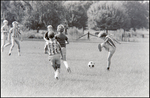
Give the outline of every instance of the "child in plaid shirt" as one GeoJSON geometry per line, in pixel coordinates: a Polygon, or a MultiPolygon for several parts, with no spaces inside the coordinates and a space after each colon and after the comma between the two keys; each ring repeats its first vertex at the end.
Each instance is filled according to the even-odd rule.
{"type": "Polygon", "coordinates": [[[55,71],[55,77],[54,75],[55,79],[58,79],[60,71],[60,65],[61,65],[60,61],[60,57],[63,57],[60,44],[59,43],[54,37],[54,33],[52,32],[48,34],[49,39],[48,42],[48,50],[49,60],[51,63],[51,64],[55,71]]]}

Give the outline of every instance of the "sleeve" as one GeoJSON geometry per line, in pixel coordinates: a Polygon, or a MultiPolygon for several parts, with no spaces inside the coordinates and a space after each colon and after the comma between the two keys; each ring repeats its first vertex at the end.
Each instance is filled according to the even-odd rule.
{"type": "Polygon", "coordinates": [[[53,36],[56,38],[54,39],[57,39],[57,35],[53,36]]]}
{"type": "Polygon", "coordinates": [[[48,32],[46,32],[44,38],[48,38],[48,32]]]}

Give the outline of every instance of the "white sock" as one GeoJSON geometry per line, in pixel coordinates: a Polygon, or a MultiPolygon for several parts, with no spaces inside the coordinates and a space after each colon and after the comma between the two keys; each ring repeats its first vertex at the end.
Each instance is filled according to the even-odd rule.
{"type": "Polygon", "coordinates": [[[59,76],[59,70],[58,68],[55,72],[55,78],[59,76]]]}
{"type": "Polygon", "coordinates": [[[69,67],[67,61],[63,61],[64,64],[67,69],[69,67]]]}

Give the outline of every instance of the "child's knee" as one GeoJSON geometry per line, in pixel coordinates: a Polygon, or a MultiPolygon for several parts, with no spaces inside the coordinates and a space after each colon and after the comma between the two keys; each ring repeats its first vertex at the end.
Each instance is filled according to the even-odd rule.
{"type": "Polygon", "coordinates": [[[99,44],[101,45],[102,48],[104,45],[104,43],[99,44]]]}

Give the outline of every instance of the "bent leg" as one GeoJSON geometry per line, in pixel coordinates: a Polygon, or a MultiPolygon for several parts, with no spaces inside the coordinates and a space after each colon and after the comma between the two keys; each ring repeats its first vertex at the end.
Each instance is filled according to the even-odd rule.
{"type": "Polygon", "coordinates": [[[20,52],[20,44],[18,40],[16,38],[15,41],[18,46],[18,52],[20,52]]]}
{"type": "Polygon", "coordinates": [[[13,49],[15,42],[13,37],[11,40],[11,44],[12,42],[9,52],[9,54],[10,56],[13,49]]]}

